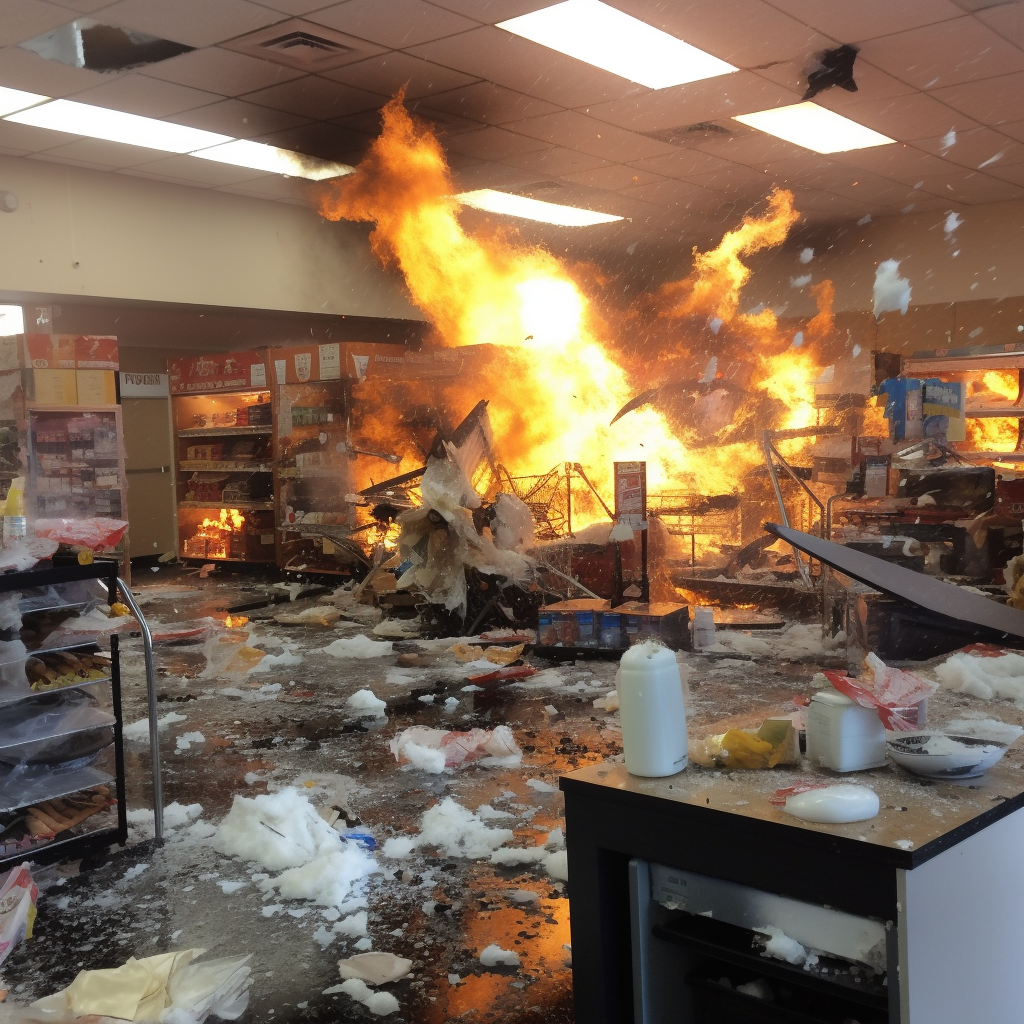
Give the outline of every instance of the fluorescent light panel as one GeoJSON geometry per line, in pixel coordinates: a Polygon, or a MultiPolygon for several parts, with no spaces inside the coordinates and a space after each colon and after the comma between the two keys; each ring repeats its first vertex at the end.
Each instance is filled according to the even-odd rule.
{"type": "Polygon", "coordinates": [[[9,88],[0,87],[0,117],[7,115],[48,100],[46,96],[9,88]]]}
{"type": "Polygon", "coordinates": [[[229,136],[103,107],[67,100],[59,99],[7,116],[6,120],[37,127],[88,137],[180,154],[230,141],[229,136]]]}
{"type": "Polygon", "coordinates": [[[619,221],[622,217],[574,207],[551,203],[517,195],[489,189],[484,189],[459,194],[455,198],[463,204],[481,210],[567,227],[579,227],[619,221]]]}
{"type": "Polygon", "coordinates": [[[743,115],[734,116],[734,120],[794,144],[821,154],[827,154],[867,148],[894,143],[892,139],[812,102],[805,102],[743,115]]]}
{"type": "Polygon", "coordinates": [[[654,90],[685,84],[734,72],[737,68],[677,38],[598,0],[565,0],[565,2],[498,23],[498,27],[654,90]]]}
{"type": "Polygon", "coordinates": [[[354,170],[350,166],[326,161],[262,143],[246,140],[235,140],[213,147],[194,151],[190,155],[204,159],[269,172],[317,180],[350,174],[354,170]]]}

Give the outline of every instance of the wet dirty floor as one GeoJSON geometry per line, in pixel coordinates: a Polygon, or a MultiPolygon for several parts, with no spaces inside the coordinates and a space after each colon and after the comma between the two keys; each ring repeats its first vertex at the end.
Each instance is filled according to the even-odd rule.
{"type": "MultiPolygon", "coordinates": [[[[448,796],[472,812],[486,805],[516,834],[507,846],[537,847],[565,824],[557,777],[566,771],[622,754],[618,715],[593,706],[612,689],[615,662],[592,661],[554,666],[535,660],[539,675],[494,689],[467,689],[465,671],[443,645],[402,638],[382,657],[335,658],[322,649],[337,639],[371,633],[371,624],[342,621],[329,627],[281,625],[272,614],[314,604],[310,599],[245,612],[250,621],[227,635],[270,656],[258,670],[245,674],[245,661],[211,664],[203,645],[160,645],[158,659],[161,728],[164,800],[171,808],[164,844],[152,840],[149,756],[143,730],[125,745],[132,838],[127,847],[87,864],[45,867],[36,933],[3,966],[12,997],[21,1004],[65,986],[82,968],[104,968],[167,950],[204,947],[208,958],[253,953],[252,998],[243,1022],[379,1020],[338,987],[338,960],[367,947],[412,959],[411,975],[389,986],[401,1006],[388,1020],[427,1024],[448,1020],[563,1023],[573,1021],[568,882],[546,872],[541,862],[503,869],[482,858],[452,857],[427,844],[403,860],[384,857],[381,847],[390,837],[416,835],[424,812],[448,796]],[[262,892],[252,864],[216,853],[211,838],[237,796],[252,797],[294,785],[314,803],[341,807],[350,825],[375,837],[378,869],[363,886],[366,935],[337,933],[338,911],[262,892]],[[517,767],[488,767],[475,763],[436,774],[396,763],[387,742],[408,726],[491,729],[508,724],[524,756],[517,767]],[[359,715],[345,704],[350,695],[365,688],[388,704],[382,719],[359,715]],[[492,943],[519,955],[519,966],[484,966],[479,954],[492,943]]],[[[690,734],[726,716],[784,712],[823,661],[819,657],[684,656],[690,668],[690,734]]],[[[148,618],[167,626],[209,616],[223,621],[224,610],[260,599],[272,581],[220,572],[204,580],[177,567],[137,573],[136,589],[148,618]]],[[[123,654],[126,723],[145,718],[145,689],[139,641],[127,640],[123,654]]]]}

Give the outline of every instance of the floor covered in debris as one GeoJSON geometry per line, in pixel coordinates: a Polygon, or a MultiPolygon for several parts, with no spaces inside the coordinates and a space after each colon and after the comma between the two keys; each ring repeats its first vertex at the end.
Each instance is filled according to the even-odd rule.
{"type": "MultiPolygon", "coordinates": [[[[39,913],[34,938],[18,947],[3,968],[12,1001],[21,1005],[66,986],[81,969],[116,967],[131,957],[200,946],[212,957],[252,953],[253,983],[245,1021],[324,1021],[381,1019],[339,987],[338,960],[368,948],[411,959],[410,976],[387,986],[400,1006],[387,1020],[428,1023],[452,1020],[569,1022],[573,1019],[569,907],[558,778],[565,771],[622,755],[618,714],[601,706],[613,687],[614,660],[551,664],[533,658],[536,676],[495,687],[472,688],[446,640],[401,639],[370,658],[337,657],[324,650],[337,640],[369,635],[372,622],[343,619],[332,625],[282,625],[273,616],[317,605],[315,597],[247,611],[249,622],[233,628],[240,644],[267,652],[254,671],[208,663],[202,644],[161,645],[157,654],[167,838],[154,842],[143,664],[139,640],[126,640],[123,653],[130,843],[93,863],[54,865],[39,869],[39,913]],[[338,807],[347,824],[374,838],[377,871],[358,882],[340,909],[284,896],[256,865],[216,852],[213,836],[237,796],[252,797],[293,786],[316,807],[338,807]],[[523,759],[515,767],[478,761],[436,774],[396,761],[388,741],[411,725],[450,729],[510,727],[523,759]],[[419,834],[425,811],[448,798],[471,813],[477,828],[506,829],[500,849],[544,849],[528,863],[501,865],[487,849],[444,849],[426,842],[400,857],[388,856],[388,840],[419,834]],[[348,698],[364,689],[387,703],[383,716],[353,707],[348,698]],[[483,956],[491,945],[516,956],[483,956]]],[[[752,721],[793,710],[792,696],[808,693],[812,675],[823,667],[844,667],[845,652],[822,641],[814,622],[762,633],[739,633],[707,654],[680,654],[689,669],[690,737],[712,723],[752,721]]],[[[136,573],[135,588],[147,617],[161,625],[224,617],[224,610],[281,592],[270,579],[221,571],[204,580],[177,567],[136,573]]],[[[942,694],[951,707],[972,699],[942,694]]],[[[779,786],[794,774],[780,770],[779,786]]]]}

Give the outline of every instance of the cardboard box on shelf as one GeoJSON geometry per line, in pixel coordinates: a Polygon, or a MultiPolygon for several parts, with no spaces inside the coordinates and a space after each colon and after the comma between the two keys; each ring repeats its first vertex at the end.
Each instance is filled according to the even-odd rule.
{"type": "Polygon", "coordinates": [[[74,406],[78,404],[78,397],[76,371],[72,369],[44,369],[32,370],[32,380],[35,403],[42,405],[65,406],[74,406]]]}
{"type": "Polygon", "coordinates": [[[116,405],[117,397],[115,378],[115,371],[108,369],[76,369],[77,403],[83,405],[116,405]]]}

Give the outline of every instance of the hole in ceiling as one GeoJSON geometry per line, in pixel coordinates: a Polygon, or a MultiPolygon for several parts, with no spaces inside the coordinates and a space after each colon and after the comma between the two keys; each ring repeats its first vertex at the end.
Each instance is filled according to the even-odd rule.
{"type": "Polygon", "coordinates": [[[118,72],[153,64],[190,51],[193,47],[147,34],[101,23],[85,17],[21,43],[20,47],[31,51],[46,59],[99,72],[118,72]]]}
{"type": "Polygon", "coordinates": [[[648,137],[672,145],[681,146],[718,141],[727,141],[742,133],[741,129],[727,127],[715,122],[702,122],[694,124],[640,133],[648,137]]]}

